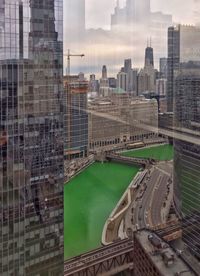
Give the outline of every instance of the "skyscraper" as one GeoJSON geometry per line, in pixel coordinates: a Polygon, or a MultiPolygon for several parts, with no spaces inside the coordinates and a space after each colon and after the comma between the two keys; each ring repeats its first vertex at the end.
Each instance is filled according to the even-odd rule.
{"type": "Polygon", "coordinates": [[[132,63],[131,59],[125,59],[124,64],[124,71],[127,75],[127,82],[126,86],[127,92],[129,92],[133,91],[133,80],[134,82],[133,77],[132,67],[132,63]]]}
{"type": "Polygon", "coordinates": [[[138,95],[140,95],[144,92],[155,92],[155,72],[154,65],[153,48],[151,47],[147,47],[145,50],[145,62],[144,69],[141,69],[138,75],[138,95]]]}
{"type": "Polygon", "coordinates": [[[107,69],[106,65],[103,65],[102,70],[102,78],[100,80],[100,87],[99,92],[101,96],[105,96],[108,95],[109,91],[109,83],[107,75],[107,69]]]}
{"type": "Polygon", "coordinates": [[[145,50],[145,66],[147,66],[152,65],[150,66],[154,67],[154,61],[153,48],[151,46],[147,46],[147,48],[145,50]]]}
{"type": "Polygon", "coordinates": [[[107,69],[106,65],[103,65],[102,70],[102,79],[107,79],[107,69]]]}
{"type": "Polygon", "coordinates": [[[0,2],[1,14],[1,32],[6,39],[2,41],[3,45],[0,51],[0,104],[1,108],[0,119],[0,199],[1,213],[0,233],[2,238],[0,242],[1,253],[0,262],[0,275],[63,275],[63,124],[62,101],[63,90],[62,85],[62,58],[63,54],[62,47],[62,0],[43,0],[39,2],[35,0],[6,0],[0,2]]]}
{"type": "Polygon", "coordinates": [[[167,77],[167,108],[168,112],[173,112],[174,94],[174,77],[175,79],[174,73],[178,68],[180,60],[180,27],[170,27],[168,30],[168,61],[167,68],[168,72],[167,77]]]}
{"type": "Polygon", "coordinates": [[[161,77],[165,79],[167,79],[167,61],[168,63],[167,58],[163,57],[164,58],[160,58],[159,66],[159,70],[161,74],[161,77]]]}
{"type": "Polygon", "coordinates": [[[175,94],[174,117],[174,123],[177,130],[187,137],[188,134],[191,139],[189,143],[188,139],[182,140],[175,140],[175,188],[176,201],[179,211],[184,214],[192,213],[192,212],[200,210],[200,202],[198,196],[200,188],[200,181],[199,183],[200,175],[200,145],[195,145],[192,141],[192,134],[196,137],[200,136],[199,130],[200,114],[199,104],[200,102],[200,63],[189,62],[181,64],[175,82],[175,94]]]}
{"type": "Polygon", "coordinates": [[[117,87],[121,89],[125,92],[127,92],[128,88],[127,86],[128,80],[127,82],[128,76],[125,72],[119,72],[117,75],[117,87]]]}
{"type": "Polygon", "coordinates": [[[168,111],[171,112],[173,111],[174,99],[174,93],[175,95],[174,89],[175,71],[179,70],[179,64],[184,62],[193,61],[198,61],[200,58],[199,46],[200,40],[200,27],[181,25],[173,27],[168,28],[168,74],[167,93],[168,111]]]}

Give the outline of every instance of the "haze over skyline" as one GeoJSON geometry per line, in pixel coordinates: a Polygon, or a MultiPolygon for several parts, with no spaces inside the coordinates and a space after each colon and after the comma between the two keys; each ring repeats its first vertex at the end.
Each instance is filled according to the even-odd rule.
{"type": "MultiPolygon", "coordinates": [[[[171,0],[166,2],[159,0],[151,0],[151,11],[160,11],[174,15],[173,16],[173,20],[175,23],[190,24],[194,24],[197,22],[200,11],[198,8],[200,8],[200,0],[189,0],[185,1],[179,0],[171,0]]],[[[101,28],[110,29],[110,16],[113,12],[116,5],[116,0],[100,0],[102,1],[96,0],[86,0],[86,28],[101,28]]],[[[120,1],[121,7],[125,1],[125,0],[120,1]]]]}
{"type": "MultiPolygon", "coordinates": [[[[120,30],[116,33],[101,31],[103,30],[111,30],[111,14],[113,14],[116,6],[116,0],[85,0],[86,7],[84,9],[84,0],[65,0],[64,10],[65,18],[65,23],[64,27],[65,31],[64,43],[65,52],[70,48],[73,53],[84,53],[85,55],[84,59],[74,58],[71,63],[71,72],[76,73],[82,71],[87,74],[93,73],[100,74],[102,66],[105,64],[108,66],[108,70],[111,75],[115,76],[117,72],[123,64],[123,60],[126,58],[132,58],[134,67],[142,68],[144,61],[144,51],[147,44],[147,39],[152,38],[152,45],[154,49],[155,63],[156,68],[158,68],[159,58],[167,56],[167,30],[168,26],[172,25],[172,21],[166,26],[165,35],[160,36],[158,33],[156,38],[146,29],[142,29],[138,26],[134,26],[135,32],[137,29],[137,35],[132,33],[133,28],[127,25],[126,32],[120,30]],[[85,40],[82,29],[86,22],[86,29],[95,29],[92,31],[88,31],[85,40]],[[70,32],[67,32],[67,28],[72,29],[70,32]]],[[[167,3],[160,0],[151,0],[151,12],[159,11],[173,16],[173,24],[194,24],[200,21],[200,0],[189,0],[185,1],[177,0],[169,0],[167,3]]],[[[120,6],[123,7],[126,1],[124,0],[120,0],[120,6]]],[[[158,25],[158,31],[159,33],[159,23],[158,25]]]]}

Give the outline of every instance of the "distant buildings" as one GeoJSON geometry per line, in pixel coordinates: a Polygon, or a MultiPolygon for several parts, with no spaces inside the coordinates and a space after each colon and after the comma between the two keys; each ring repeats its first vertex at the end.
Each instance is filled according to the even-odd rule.
{"type": "Polygon", "coordinates": [[[90,75],[88,87],[88,92],[92,92],[91,93],[95,92],[96,94],[96,96],[99,91],[99,82],[96,78],[95,74],[91,74],[93,75],[90,75]]]}
{"type": "Polygon", "coordinates": [[[157,95],[164,97],[166,96],[167,88],[167,80],[165,79],[157,79],[156,82],[156,90],[155,90],[157,95]]]}
{"type": "Polygon", "coordinates": [[[117,87],[121,89],[126,92],[128,91],[128,74],[124,72],[119,72],[117,75],[117,87]]]}
{"type": "Polygon", "coordinates": [[[107,69],[106,65],[103,65],[102,70],[102,76],[100,80],[99,94],[104,97],[104,96],[108,96],[109,94],[109,82],[107,74],[107,69]]]}
{"type": "Polygon", "coordinates": [[[152,12],[150,6],[150,0],[126,0],[124,7],[119,7],[119,1],[117,1],[117,5],[111,17],[111,30],[114,32],[119,33],[123,32],[128,33],[132,33],[132,35],[137,35],[137,34],[141,36],[141,33],[147,33],[151,37],[155,47],[157,49],[156,56],[156,60],[161,56],[167,53],[167,31],[168,27],[172,25],[172,16],[168,14],[164,14],[161,12],[152,12]]]}
{"type": "Polygon", "coordinates": [[[117,79],[112,77],[110,78],[108,78],[109,86],[111,88],[117,88],[117,79]]]}
{"type": "Polygon", "coordinates": [[[138,73],[137,69],[133,69],[132,67],[132,63],[131,59],[125,59],[124,62],[124,67],[122,67],[120,71],[117,75],[117,87],[128,93],[136,96],[137,94],[137,73],[138,73]]]}
{"type": "Polygon", "coordinates": [[[161,77],[165,79],[167,79],[167,66],[168,62],[167,58],[163,57],[165,58],[160,58],[159,69],[160,74],[161,72],[161,77]]]}
{"type": "Polygon", "coordinates": [[[155,87],[156,82],[156,78],[154,66],[153,49],[152,47],[147,47],[145,51],[145,65],[143,69],[142,68],[138,74],[138,95],[142,95],[145,92],[155,92],[156,86],[155,87]]]}

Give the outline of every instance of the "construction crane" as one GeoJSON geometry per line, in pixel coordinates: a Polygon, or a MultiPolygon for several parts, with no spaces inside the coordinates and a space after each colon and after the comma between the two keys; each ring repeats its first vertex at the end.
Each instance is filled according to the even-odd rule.
{"type": "Polygon", "coordinates": [[[86,55],[82,54],[72,54],[70,53],[70,49],[68,49],[68,53],[65,55],[63,56],[67,56],[67,62],[68,60],[67,69],[67,75],[70,76],[70,58],[73,57],[81,57],[82,58],[86,55]]]}

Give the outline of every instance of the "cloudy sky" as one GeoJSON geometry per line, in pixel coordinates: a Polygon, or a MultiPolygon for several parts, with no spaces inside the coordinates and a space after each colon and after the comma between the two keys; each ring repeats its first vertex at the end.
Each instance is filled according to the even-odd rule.
{"type": "MultiPolygon", "coordinates": [[[[132,58],[134,67],[141,68],[144,62],[144,50],[146,46],[147,40],[151,34],[139,29],[136,36],[127,35],[123,38],[111,37],[105,32],[99,31],[91,32],[89,37],[85,41],[76,35],[74,31],[69,35],[65,31],[65,51],[70,48],[72,53],[84,53],[85,55],[84,59],[73,58],[71,62],[71,72],[76,73],[82,71],[87,74],[94,73],[99,74],[103,64],[106,64],[111,75],[115,76],[123,64],[123,60],[126,58],[132,58]],[[74,38],[76,38],[76,42],[74,43],[74,38]]],[[[154,11],[163,11],[161,12],[172,14],[174,23],[193,24],[196,22],[200,22],[200,0],[151,0],[151,10],[154,11]]],[[[116,5],[116,0],[85,0],[86,4],[86,28],[100,28],[110,30],[111,16],[116,5]]],[[[81,4],[83,0],[64,0],[66,4],[64,8],[65,12],[73,10],[70,14],[70,21],[64,26],[73,26],[82,17],[81,4]],[[76,13],[76,20],[74,17],[76,13]]],[[[161,38],[160,40],[162,44],[162,51],[159,51],[159,47],[157,47],[155,38],[153,42],[155,61],[156,66],[158,69],[159,58],[167,55],[167,28],[165,38],[166,39],[161,38]]],[[[125,0],[120,0],[121,8],[124,4],[125,0]]]]}
{"type": "MultiPolygon", "coordinates": [[[[200,0],[170,0],[166,1],[160,0],[151,0],[151,7],[152,11],[161,11],[172,14],[174,18],[174,22],[179,22],[187,24],[193,24],[195,21],[195,17],[197,17],[197,12],[199,16],[198,10],[200,9],[200,3],[199,5],[200,0]]],[[[115,6],[116,0],[86,0],[86,21],[87,27],[99,27],[110,28],[110,15],[113,11],[115,6]]],[[[121,5],[122,7],[125,0],[120,0],[121,5]]]]}

